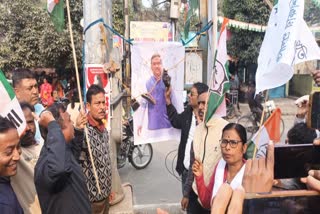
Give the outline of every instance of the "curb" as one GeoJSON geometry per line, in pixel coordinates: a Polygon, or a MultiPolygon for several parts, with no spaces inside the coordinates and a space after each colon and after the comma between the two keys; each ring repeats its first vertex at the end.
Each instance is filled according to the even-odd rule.
{"type": "Polygon", "coordinates": [[[157,213],[157,208],[160,208],[165,211],[171,214],[183,214],[186,212],[182,211],[180,203],[169,203],[167,204],[154,204],[138,205],[134,205],[134,213],[137,214],[144,214],[157,213]]]}

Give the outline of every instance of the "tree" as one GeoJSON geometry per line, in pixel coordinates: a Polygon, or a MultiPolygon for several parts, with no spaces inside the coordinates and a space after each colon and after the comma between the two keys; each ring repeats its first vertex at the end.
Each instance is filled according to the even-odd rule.
{"type": "MultiPolygon", "coordinates": [[[[1,42],[0,51],[0,68],[6,71],[8,71],[16,67],[26,67],[30,68],[35,67],[45,67],[68,68],[73,68],[73,60],[71,50],[69,33],[67,28],[61,33],[56,32],[44,5],[42,0],[17,0],[13,1],[9,0],[3,0],[0,4],[0,38],[1,42]]],[[[82,1],[71,0],[70,3],[72,9],[71,14],[73,24],[75,41],[79,65],[81,63],[82,31],[79,23],[82,16],[82,1]]]]}
{"type": "Polygon", "coordinates": [[[305,3],[305,9],[304,18],[308,25],[309,26],[320,25],[320,15],[319,17],[320,11],[320,5],[316,5],[314,1],[310,0],[306,0],[305,3]]]}
{"type": "Polygon", "coordinates": [[[124,21],[124,15],[123,13],[124,9],[124,5],[122,0],[116,0],[118,1],[114,1],[112,7],[112,15],[113,21],[112,19],[113,28],[119,33],[123,35],[124,33],[125,24],[124,21]]]}
{"type": "MultiPolygon", "coordinates": [[[[230,30],[232,35],[230,40],[228,42],[228,54],[235,58],[239,59],[241,61],[245,64],[257,63],[257,60],[262,42],[263,41],[264,33],[249,31],[241,29],[231,28],[230,30]]],[[[258,0],[246,0],[242,1],[234,0],[224,0],[222,8],[223,13],[225,17],[236,20],[246,22],[263,25],[266,25],[270,14],[270,11],[267,5],[264,1],[258,0]]]]}

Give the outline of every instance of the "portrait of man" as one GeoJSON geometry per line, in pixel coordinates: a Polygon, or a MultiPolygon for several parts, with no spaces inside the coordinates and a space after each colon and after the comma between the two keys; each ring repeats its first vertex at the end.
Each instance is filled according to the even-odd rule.
{"type": "Polygon", "coordinates": [[[171,98],[178,111],[183,111],[183,102],[182,98],[184,74],[184,47],[179,43],[142,42],[135,44],[132,50],[132,98],[134,98],[140,103],[139,108],[133,113],[134,123],[135,144],[148,143],[179,139],[179,130],[174,129],[169,121],[167,113],[165,96],[166,90],[170,85],[172,89],[171,98]]]}
{"type": "MultiPolygon", "coordinates": [[[[148,108],[148,130],[155,130],[165,128],[170,128],[171,126],[170,122],[167,115],[165,97],[165,92],[166,88],[164,82],[162,78],[163,72],[162,60],[160,54],[153,54],[151,58],[151,67],[152,75],[146,83],[147,93],[143,94],[142,97],[145,98],[141,100],[142,105],[141,106],[142,109],[148,108]]],[[[140,135],[142,128],[142,124],[138,128],[138,135],[140,135]]]]}

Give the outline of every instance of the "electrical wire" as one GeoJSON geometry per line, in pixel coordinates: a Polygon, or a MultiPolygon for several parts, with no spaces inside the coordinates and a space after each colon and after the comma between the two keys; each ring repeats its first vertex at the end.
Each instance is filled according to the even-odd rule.
{"type": "Polygon", "coordinates": [[[179,181],[181,182],[181,180],[180,176],[176,174],[174,166],[175,160],[177,157],[177,149],[175,149],[167,153],[166,157],[165,158],[165,166],[168,172],[179,181]],[[169,168],[168,163],[169,162],[168,159],[171,154],[174,154],[174,156],[172,160],[171,167],[171,169],[169,168]]]}

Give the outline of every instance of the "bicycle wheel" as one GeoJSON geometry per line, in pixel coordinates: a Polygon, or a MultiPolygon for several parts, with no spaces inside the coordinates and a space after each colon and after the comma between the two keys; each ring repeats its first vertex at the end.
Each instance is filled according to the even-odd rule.
{"type": "Polygon", "coordinates": [[[232,119],[235,115],[235,111],[233,107],[232,108],[228,107],[227,107],[227,113],[226,117],[229,119],[232,119]]]}
{"type": "Polygon", "coordinates": [[[137,169],[143,169],[148,166],[152,159],[153,155],[153,149],[151,144],[149,142],[148,144],[136,145],[134,147],[132,151],[132,153],[128,158],[133,167],[134,167],[137,169]]]}
{"type": "Polygon", "coordinates": [[[250,115],[245,115],[247,116],[240,117],[237,121],[237,123],[242,124],[240,125],[244,126],[247,132],[247,140],[250,141],[253,136],[257,131],[258,130],[258,126],[257,126],[255,121],[254,120],[250,115]]]}

